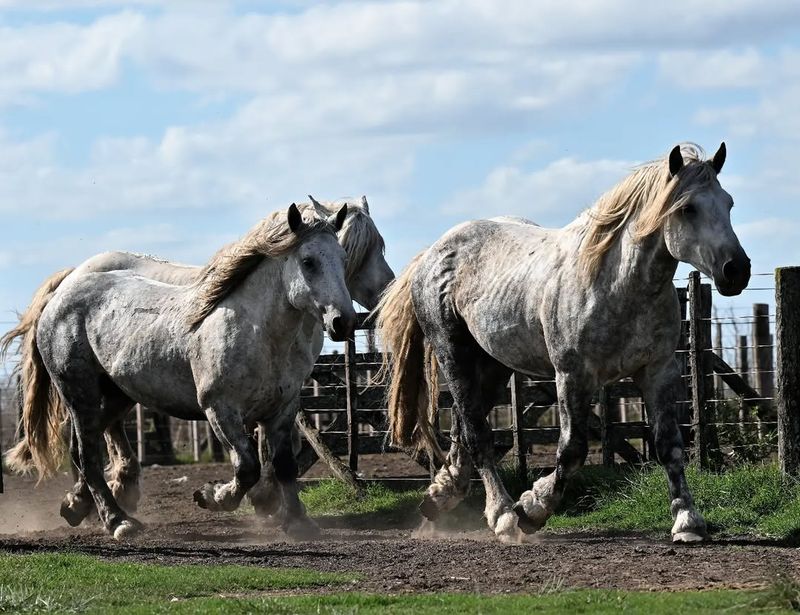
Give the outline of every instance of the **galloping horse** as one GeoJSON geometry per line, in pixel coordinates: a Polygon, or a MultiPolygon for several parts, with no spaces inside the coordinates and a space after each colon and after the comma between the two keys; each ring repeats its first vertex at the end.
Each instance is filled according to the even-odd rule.
{"type": "MultiPolygon", "coordinates": [[[[366,197],[320,203],[309,195],[310,203],[297,205],[303,214],[329,217],[345,206],[347,213],[337,237],[347,256],[345,276],[346,285],[352,298],[369,310],[374,308],[385,288],[395,277],[384,256],[384,241],[371,216],[366,197]]],[[[281,498],[271,457],[279,450],[292,446],[293,439],[279,440],[290,435],[283,430],[271,431],[263,425],[262,433],[270,434],[270,457],[264,457],[260,481],[247,493],[258,515],[271,516],[287,531],[294,534],[313,533],[314,527],[302,508],[296,506],[295,498],[289,498],[289,505],[285,505],[286,498],[281,498]]],[[[176,285],[188,285],[196,281],[203,271],[201,267],[182,265],[130,252],[105,252],[89,258],[75,269],[74,276],[100,272],[127,271],[153,280],[176,285]]],[[[140,495],[139,485],[140,465],[125,433],[123,417],[111,424],[105,432],[109,457],[109,485],[120,506],[127,512],[135,512],[140,495]]],[[[294,373],[298,382],[303,383],[307,380],[322,349],[324,334],[319,319],[312,315],[305,315],[298,331],[295,342],[287,357],[286,374],[294,373]]],[[[84,517],[75,515],[76,500],[89,499],[88,487],[80,476],[76,476],[76,485],[66,497],[62,506],[62,514],[73,526],[81,523],[84,517]]],[[[299,399],[291,399],[278,413],[296,414],[299,407],[299,399]]],[[[285,475],[297,474],[296,466],[287,466],[279,470],[285,475]]],[[[282,456],[284,466],[289,462],[282,456]]]]}
{"type": "Polygon", "coordinates": [[[458,225],[419,255],[392,285],[378,307],[378,323],[392,373],[389,400],[391,438],[400,446],[419,445],[438,451],[430,419],[436,410],[438,364],[449,385],[454,399],[450,450],[419,508],[430,521],[456,505],[466,495],[473,463],[485,484],[487,524],[501,540],[515,540],[542,527],[562,497],[567,480],[583,465],[588,451],[587,421],[592,393],[603,385],[631,375],[643,394],[659,462],[665,467],[669,484],[674,542],[703,540],[707,534],[703,517],[696,510],[684,475],[682,442],[674,406],[680,391],[680,374],[674,356],[680,332],[679,304],[672,280],[679,261],[688,263],[712,278],[721,295],[738,295],[749,283],[751,265],[730,224],[731,197],[717,181],[726,156],[724,142],[711,160],[703,160],[702,149],[693,145],[676,146],[667,158],[642,165],[563,229],[547,229],[515,219],[479,220],[458,225]],[[554,472],[540,479],[514,503],[506,492],[495,465],[491,431],[486,417],[513,370],[541,379],[555,378],[561,427],[554,472]]]}
{"type": "MultiPolygon", "coordinates": [[[[323,322],[331,338],[339,341],[350,335],[356,318],[345,282],[346,254],[335,238],[347,215],[346,205],[328,219],[303,215],[294,204],[285,212],[275,212],[253,228],[243,239],[217,252],[192,285],[173,285],[151,280],[129,271],[104,271],[77,275],[69,271],[56,274],[41,287],[19,326],[2,340],[7,344],[23,329],[22,360],[24,440],[5,456],[13,470],[37,469],[42,477],[54,473],[60,461],[61,426],[68,412],[72,425],[71,459],[85,481],[106,529],[118,539],[136,533],[142,525],[120,508],[103,476],[100,449],[102,432],[126,414],[135,402],[151,405],[183,419],[206,418],[232,458],[235,476],[229,483],[207,483],[194,494],[200,505],[213,510],[233,510],[261,475],[257,452],[246,430],[262,420],[272,433],[286,432],[275,441],[287,441],[295,415],[278,411],[297,395],[302,384],[288,368],[288,356],[307,315],[323,322]]],[[[300,507],[294,478],[277,473],[287,508],[300,507]]],[[[73,517],[83,519],[91,508],[80,489],[64,504],[73,517]]],[[[290,447],[275,451],[276,468],[294,463],[290,447]]]]}

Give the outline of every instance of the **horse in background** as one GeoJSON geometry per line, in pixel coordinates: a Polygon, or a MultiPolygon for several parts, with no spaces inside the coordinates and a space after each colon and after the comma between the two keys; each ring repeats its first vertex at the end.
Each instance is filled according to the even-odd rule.
{"type": "Polygon", "coordinates": [[[378,325],[391,375],[388,397],[391,437],[398,446],[425,446],[432,454],[442,456],[431,424],[437,405],[439,368],[448,382],[454,400],[450,448],[419,509],[429,521],[456,506],[467,493],[473,464],[486,486],[486,522],[500,539],[513,542],[541,528],[557,507],[569,478],[583,465],[588,452],[587,419],[594,390],[630,375],[642,391],[659,461],[668,477],[673,541],[690,543],[707,537],[705,521],[695,507],[684,473],[684,454],[675,405],[681,390],[681,377],[674,355],[679,340],[680,320],[678,297],[672,281],[679,261],[690,264],[713,279],[721,295],[737,295],[748,285],[751,265],[730,224],[733,201],[717,180],[727,155],[724,142],[711,160],[705,160],[701,149],[691,143],[675,147],[667,157],[638,167],[569,225],[560,229],[546,229],[519,219],[476,220],[456,226],[414,259],[389,289],[378,307],[378,325]],[[554,472],[540,479],[514,503],[497,473],[490,427],[486,418],[500,392],[506,387],[513,369],[538,379],[555,379],[561,428],[554,472]]]}
{"type": "MultiPolygon", "coordinates": [[[[346,256],[336,237],[345,222],[347,206],[325,220],[310,212],[303,213],[293,204],[287,211],[275,212],[256,225],[243,239],[219,251],[190,285],[176,285],[145,278],[132,271],[58,272],[43,284],[18,326],[1,339],[4,348],[22,333],[23,424],[25,438],[5,456],[11,468],[20,472],[36,468],[42,478],[58,469],[63,451],[61,426],[68,415],[72,423],[70,453],[81,478],[62,504],[62,513],[73,526],[89,515],[93,503],[105,528],[117,539],[137,533],[142,525],[120,507],[103,475],[100,439],[105,429],[119,422],[136,402],[153,406],[181,419],[207,419],[217,437],[229,451],[235,475],[228,483],[207,483],[194,494],[200,505],[213,510],[234,510],[261,475],[255,443],[246,433],[263,421],[278,442],[289,442],[295,413],[285,410],[302,385],[288,368],[288,358],[307,315],[323,323],[332,340],[343,340],[352,333],[356,316],[345,284],[346,256]]],[[[274,450],[275,472],[284,506],[299,517],[305,516],[297,494],[296,477],[285,471],[295,463],[290,445],[274,450]]]]}

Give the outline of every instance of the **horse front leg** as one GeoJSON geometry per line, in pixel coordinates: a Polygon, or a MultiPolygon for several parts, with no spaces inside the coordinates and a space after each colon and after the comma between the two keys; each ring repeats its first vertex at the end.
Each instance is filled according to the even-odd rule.
{"type": "Polygon", "coordinates": [[[529,491],[524,492],[513,508],[519,517],[519,526],[525,533],[531,533],[540,529],[554,512],[562,498],[568,479],[576,473],[584,463],[588,453],[588,415],[591,398],[591,385],[588,385],[589,378],[574,374],[558,372],[556,378],[560,427],[560,434],[554,472],[537,480],[529,491]]]}
{"type": "Polygon", "coordinates": [[[658,461],[664,467],[669,485],[670,501],[670,509],[674,522],[671,532],[673,542],[698,542],[708,538],[707,528],[703,517],[694,507],[694,502],[685,477],[683,439],[678,425],[676,404],[681,388],[681,380],[680,371],[674,358],[670,358],[661,364],[647,366],[634,375],[634,381],[642,391],[649,422],[651,427],[658,461]]]}
{"type": "Polygon", "coordinates": [[[240,412],[234,408],[220,404],[206,409],[205,414],[216,436],[228,451],[234,468],[234,477],[230,482],[214,481],[205,484],[194,493],[194,500],[200,507],[212,510],[234,511],[239,506],[243,497],[258,481],[260,474],[260,467],[256,447],[252,439],[246,432],[240,412]]]}

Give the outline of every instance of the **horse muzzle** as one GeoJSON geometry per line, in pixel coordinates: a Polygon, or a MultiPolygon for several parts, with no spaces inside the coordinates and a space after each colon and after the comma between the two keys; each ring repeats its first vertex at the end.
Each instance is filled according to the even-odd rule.
{"type": "Polygon", "coordinates": [[[352,309],[348,311],[342,311],[333,309],[325,310],[323,318],[324,325],[327,333],[330,339],[337,342],[343,341],[352,337],[355,325],[355,313],[352,309]]]}
{"type": "Polygon", "coordinates": [[[722,276],[715,276],[714,280],[717,288],[721,295],[726,296],[735,296],[740,294],[748,285],[751,275],[751,266],[750,259],[743,254],[726,261],[722,268],[722,276]]]}

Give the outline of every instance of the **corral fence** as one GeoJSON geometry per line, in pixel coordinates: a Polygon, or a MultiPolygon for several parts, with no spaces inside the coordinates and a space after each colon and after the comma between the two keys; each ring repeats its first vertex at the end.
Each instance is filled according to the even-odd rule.
{"type": "MultiPolygon", "coordinates": [[[[681,309],[682,331],[676,355],[682,373],[684,397],[679,403],[679,421],[689,457],[705,468],[715,469],[741,461],[778,459],[785,472],[797,473],[800,468],[800,267],[785,267],[772,274],[754,274],[747,293],[775,294],[775,313],[771,315],[769,302],[756,302],[750,307],[720,308],[711,285],[696,272],[675,281],[681,309]]],[[[336,345],[329,341],[301,395],[303,443],[298,462],[303,474],[321,457],[333,467],[341,458],[353,473],[358,474],[360,458],[388,451],[384,384],[377,378],[382,359],[371,323],[363,313],[359,318],[355,339],[336,345]]],[[[555,381],[536,380],[515,372],[489,418],[492,427],[497,458],[512,464],[523,478],[531,467],[551,467],[559,435],[555,381]]],[[[655,459],[651,434],[639,389],[628,378],[597,390],[589,418],[590,454],[588,462],[610,465],[620,463],[638,464],[655,459]]],[[[224,459],[224,452],[206,423],[172,419],[138,406],[128,421],[129,435],[144,463],[166,463],[224,459]]],[[[0,442],[4,448],[13,442],[17,416],[13,382],[0,391],[0,442]]],[[[449,433],[452,398],[444,383],[439,396],[439,428],[445,443],[449,433]]],[[[420,477],[432,470],[424,455],[414,455],[420,477]]]]}

